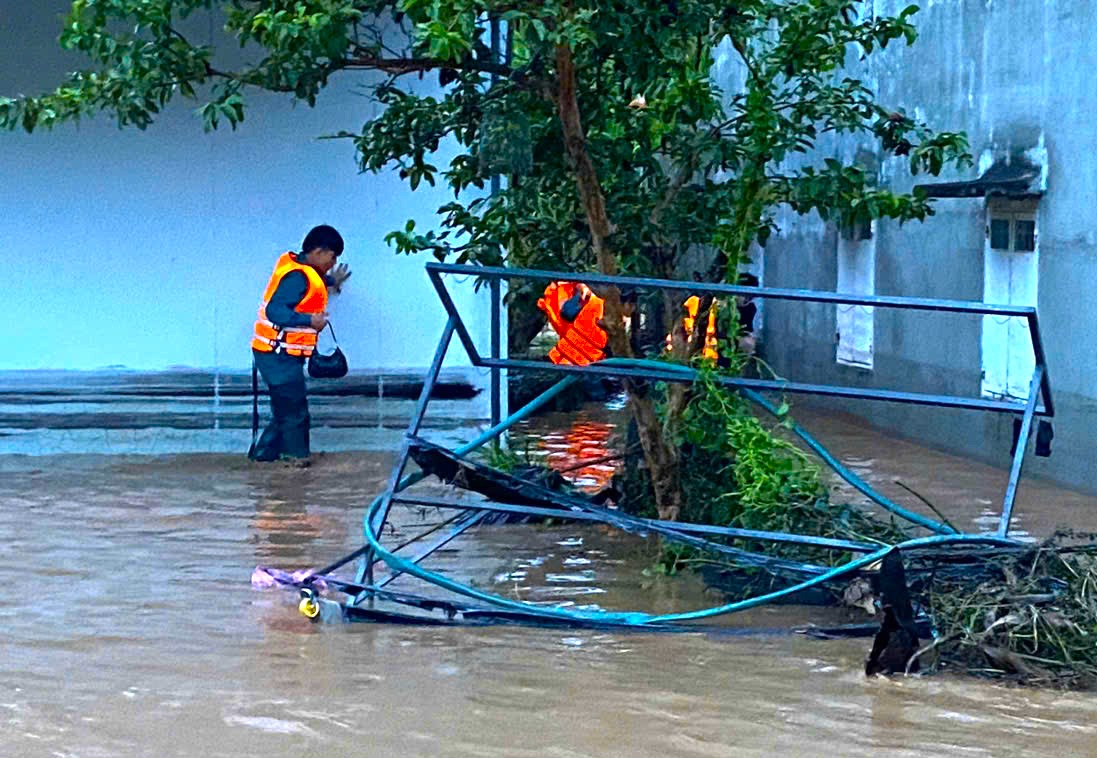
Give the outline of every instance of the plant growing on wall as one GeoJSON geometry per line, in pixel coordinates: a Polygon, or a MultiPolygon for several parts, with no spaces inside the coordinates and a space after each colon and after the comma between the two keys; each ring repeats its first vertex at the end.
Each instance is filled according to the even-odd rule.
{"type": "MultiPolygon", "coordinates": [[[[913,43],[915,5],[890,16],[874,16],[873,3],[854,0],[170,0],[75,0],[60,40],[63,47],[85,53],[94,64],[45,96],[0,99],[0,125],[31,131],[105,110],[123,126],[147,127],[174,98],[194,99],[207,129],[243,122],[249,90],[271,90],[313,105],[333,77],[363,75],[384,111],[359,130],[339,133],[354,142],[363,171],[397,170],[411,188],[444,181],[455,198],[438,209],[438,228],[421,232],[410,223],[387,237],[398,251],[466,262],[675,277],[685,251],[702,246],[717,252],[708,281],[732,281],[751,243],[766,243],[780,206],[846,223],[875,218],[920,219],[933,212],[925,196],[878,189],[864,170],[822,154],[817,145],[828,134],[851,133],[876,141],[881,152],[905,157],[911,172],[937,173],[948,164],[967,159],[963,135],[937,132],[880,102],[862,80],[843,73],[846,64],[895,42],[913,43]],[[217,51],[186,37],[193,15],[213,12],[242,47],[240,65],[221,64],[217,51]],[[495,54],[489,40],[493,20],[504,30],[506,55],[495,54]],[[504,188],[491,197],[478,193],[495,173],[510,176],[504,188]],[[716,58],[733,61],[727,82],[715,81],[716,58]],[[444,143],[449,165],[434,165],[444,143]],[[441,86],[425,88],[420,81],[428,76],[441,86]]],[[[688,401],[685,387],[669,388],[661,415],[645,385],[630,381],[627,387],[661,517],[676,518],[682,503],[677,429],[688,401]]],[[[614,355],[633,356],[618,291],[606,290],[606,326],[614,355]]],[[[689,361],[704,341],[698,334],[674,339],[672,358],[689,361]]],[[[667,303],[666,313],[680,313],[680,303],[667,303]]],[[[702,298],[700,325],[711,303],[702,298]]]]}

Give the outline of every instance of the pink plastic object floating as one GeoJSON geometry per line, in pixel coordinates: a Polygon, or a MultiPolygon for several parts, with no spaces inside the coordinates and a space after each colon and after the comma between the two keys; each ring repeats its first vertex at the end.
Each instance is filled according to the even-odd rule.
{"type": "MultiPolygon", "coordinates": [[[[251,584],[255,589],[262,590],[280,586],[285,587],[300,587],[313,575],[314,569],[301,569],[291,572],[271,567],[257,566],[251,576],[251,584]]],[[[309,584],[318,591],[325,591],[327,586],[323,579],[315,578],[309,584]]]]}
{"type": "Polygon", "coordinates": [[[251,578],[251,583],[252,587],[259,590],[263,590],[271,588],[277,585],[277,582],[267,569],[258,565],[253,571],[251,578]]]}

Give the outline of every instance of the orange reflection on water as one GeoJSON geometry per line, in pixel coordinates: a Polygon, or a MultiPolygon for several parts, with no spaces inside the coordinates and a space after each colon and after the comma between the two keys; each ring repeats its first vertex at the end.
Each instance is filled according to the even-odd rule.
{"type": "Polygon", "coordinates": [[[538,444],[546,453],[547,464],[562,474],[571,484],[585,491],[595,492],[608,486],[617,468],[618,461],[593,462],[617,451],[609,442],[616,425],[602,421],[594,421],[580,414],[568,430],[561,432],[549,432],[542,435],[538,444]],[[583,465],[583,461],[593,461],[588,465],[583,465]]]}

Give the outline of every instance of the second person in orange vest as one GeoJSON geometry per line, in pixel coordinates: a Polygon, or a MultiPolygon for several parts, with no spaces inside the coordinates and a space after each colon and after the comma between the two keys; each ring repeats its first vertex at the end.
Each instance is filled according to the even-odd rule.
{"type": "Polygon", "coordinates": [[[257,461],[285,460],[295,467],[306,467],[310,461],[310,421],[304,372],[305,361],[315,350],[319,333],[327,324],[328,289],[338,292],[351,273],[345,265],[335,265],[344,248],[344,240],[332,226],[322,225],[311,229],[303,241],[300,252],[288,252],[279,257],[261,300],[251,345],[254,363],[268,388],[273,418],[249,452],[249,457],[257,461]]]}
{"type": "Polygon", "coordinates": [[[558,343],[548,352],[552,363],[582,366],[604,359],[607,351],[607,335],[600,323],[604,314],[604,302],[584,284],[576,282],[558,281],[547,286],[537,305],[545,314],[552,328],[559,336],[558,343]]]}

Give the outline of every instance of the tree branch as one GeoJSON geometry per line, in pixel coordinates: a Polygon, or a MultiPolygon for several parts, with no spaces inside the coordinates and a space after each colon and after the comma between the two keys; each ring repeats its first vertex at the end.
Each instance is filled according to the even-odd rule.
{"type": "Polygon", "coordinates": [[[499,63],[470,59],[458,62],[427,58],[388,58],[370,55],[359,55],[346,58],[338,64],[341,69],[374,69],[397,75],[445,68],[463,71],[473,71],[494,74],[508,78],[512,78],[516,72],[509,66],[499,63]]]}

